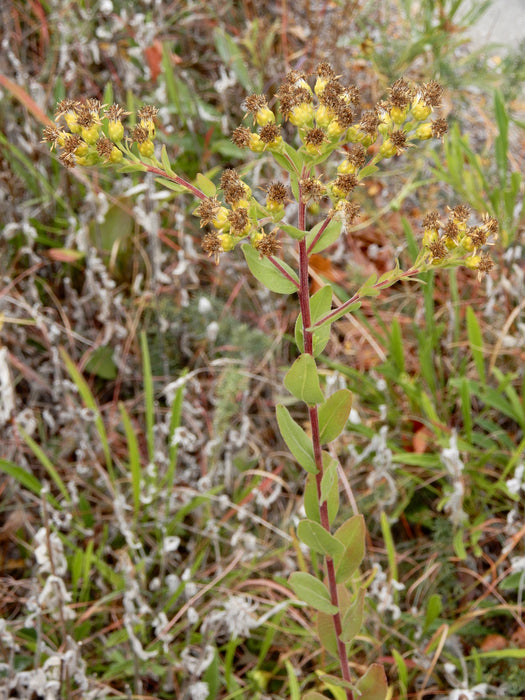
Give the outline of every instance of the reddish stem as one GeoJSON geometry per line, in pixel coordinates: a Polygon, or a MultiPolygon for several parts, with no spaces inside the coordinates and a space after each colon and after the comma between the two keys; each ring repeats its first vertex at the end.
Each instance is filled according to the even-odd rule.
{"type": "MultiPolygon", "coordinates": [[[[305,238],[299,241],[299,300],[302,318],[304,348],[304,352],[313,355],[313,332],[308,330],[311,326],[311,321],[308,266],[309,257],[305,238]]],[[[331,557],[325,556],[329,590],[332,604],[338,609],[332,617],[337,643],[339,660],[342,676],[345,681],[351,682],[351,679],[345,643],[340,640],[342,630],[334,563],[331,557]]],[[[321,524],[330,533],[330,525],[326,499],[321,503],[321,483],[323,475],[323,465],[318,410],[316,405],[308,407],[312,436],[312,440],[315,460],[318,471],[316,475],[316,483],[321,524]]],[[[300,230],[305,230],[305,220],[306,208],[302,196],[301,188],[299,186],[299,205],[298,222],[300,230]]],[[[345,689],[347,700],[354,700],[352,690],[345,689]]]]}

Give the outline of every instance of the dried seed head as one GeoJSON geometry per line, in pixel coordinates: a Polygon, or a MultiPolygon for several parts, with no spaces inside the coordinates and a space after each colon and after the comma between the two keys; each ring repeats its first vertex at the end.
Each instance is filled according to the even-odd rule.
{"type": "Polygon", "coordinates": [[[320,200],[325,193],[325,187],[319,180],[312,177],[307,178],[302,178],[299,182],[301,189],[303,198],[305,202],[315,202],[320,200]]]}
{"type": "Polygon", "coordinates": [[[361,119],[359,125],[359,129],[363,132],[369,135],[376,135],[379,124],[379,118],[377,112],[373,110],[362,113],[361,119]]]}
{"type": "Polygon", "coordinates": [[[137,111],[137,117],[141,120],[147,121],[151,121],[155,119],[158,113],[158,108],[152,105],[145,105],[137,111]]]}
{"type": "Polygon", "coordinates": [[[439,213],[434,210],[427,213],[423,220],[422,224],[424,229],[433,229],[437,230],[440,228],[441,224],[439,217],[439,213]]]}
{"type": "Polygon", "coordinates": [[[445,237],[451,241],[457,242],[460,234],[460,230],[456,222],[451,219],[449,219],[443,228],[443,232],[445,237]]]}
{"type": "Polygon", "coordinates": [[[354,165],[357,169],[361,168],[364,164],[366,159],[366,155],[364,147],[360,144],[351,144],[347,149],[347,160],[354,165]]]}
{"type": "Polygon", "coordinates": [[[438,107],[441,103],[443,92],[443,87],[437,82],[433,80],[423,85],[421,93],[421,98],[423,102],[432,107],[438,107]]]}
{"type": "Polygon", "coordinates": [[[246,234],[250,226],[250,221],[247,209],[242,207],[237,208],[228,213],[228,221],[230,224],[231,230],[234,235],[241,235],[246,234]]]}
{"type": "Polygon", "coordinates": [[[340,174],[334,182],[332,187],[336,194],[340,196],[345,197],[358,185],[358,181],[357,177],[353,174],[340,174]]]}
{"type": "Polygon", "coordinates": [[[103,136],[103,137],[99,138],[96,144],[96,149],[98,154],[107,161],[110,157],[112,153],[114,146],[113,142],[107,137],[103,136]]]}
{"type": "Polygon", "coordinates": [[[278,140],[281,136],[281,129],[280,125],[270,122],[261,128],[259,134],[261,141],[267,145],[272,143],[278,140]]]}
{"type": "Polygon", "coordinates": [[[448,124],[444,118],[439,118],[432,122],[432,136],[435,138],[441,138],[447,133],[448,129],[448,124]]]}
{"type": "Polygon", "coordinates": [[[402,109],[408,106],[413,94],[413,90],[409,84],[403,77],[394,82],[389,92],[390,105],[402,109]]]}
{"type": "Polygon", "coordinates": [[[55,121],[65,114],[75,112],[80,103],[78,100],[70,99],[67,98],[60,101],[57,106],[55,113],[55,121]]]}
{"type": "Polygon", "coordinates": [[[43,137],[41,141],[42,143],[44,142],[51,143],[55,149],[58,144],[58,142],[64,138],[66,132],[62,131],[58,127],[54,126],[46,126],[43,131],[43,137]]]}
{"type": "Polygon", "coordinates": [[[233,169],[225,169],[221,176],[221,188],[224,193],[224,198],[227,203],[233,205],[246,197],[246,190],[245,186],[240,179],[238,173],[233,169]]]}
{"type": "Polygon", "coordinates": [[[326,135],[324,130],[320,128],[316,127],[308,130],[307,131],[304,138],[305,145],[310,145],[316,147],[320,147],[323,143],[327,141],[326,135]]]}
{"type": "Polygon", "coordinates": [[[464,223],[470,218],[471,213],[470,209],[467,205],[461,204],[450,210],[450,214],[454,221],[464,223]]]}
{"type": "Polygon", "coordinates": [[[443,240],[438,238],[434,241],[431,241],[428,245],[428,249],[432,256],[433,260],[440,260],[446,257],[448,253],[448,249],[443,240]]]}
{"type": "Polygon", "coordinates": [[[283,183],[279,182],[272,182],[268,188],[266,193],[267,195],[267,201],[272,201],[279,205],[284,205],[287,199],[288,195],[287,188],[283,183]]]}
{"type": "Polygon", "coordinates": [[[250,141],[252,134],[251,130],[243,126],[239,126],[233,131],[231,139],[234,144],[240,148],[248,148],[250,144],[250,141]]]}
{"type": "Polygon", "coordinates": [[[214,256],[216,264],[217,262],[218,264],[220,255],[223,251],[222,244],[217,231],[213,231],[206,234],[203,238],[202,243],[202,247],[205,252],[210,256],[214,256]]]}
{"type": "Polygon", "coordinates": [[[270,232],[257,239],[254,245],[262,257],[268,257],[273,256],[277,254],[280,248],[279,242],[277,238],[276,231],[270,232]]]}
{"type": "Polygon", "coordinates": [[[131,113],[127,111],[124,111],[122,107],[117,104],[114,104],[105,110],[105,115],[110,122],[120,122],[125,116],[129,116],[131,113]]]}
{"type": "Polygon", "coordinates": [[[148,128],[141,125],[136,125],[131,134],[132,139],[138,144],[144,143],[149,140],[150,136],[148,128]]]}
{"type": "Polygon", "coordinates": [[[395,147],[397,151],[397,155],[403,152],[407,145],[406,132],[401,130],[397,130],[392,132],[390,136],[390,140],[395,147]]]}
{"type": "Polygon", "coordinates": [[[63,165],[67,168],[71,168],[75,167],[76,163],[76,161],[75,156],[71,153],[66,152],[62,152],[59,156],[59,159],[62,164],[63,165]]]}
{"type": "Polygon", "coordinates": [[[68,153],[70,154],[74,153],[77,148],[84,142],[78,134],[65,134],[63,142],[63,146],[62,146],[64,153],[68,153]]]}
{"type": "Polygon", "coordinates": [[[222,206],[217,198],[208,198],[210,199],[203,200],[193,213],[200,217],[200,226],[201,228],[206,225],[213,222],[222,206]]]}

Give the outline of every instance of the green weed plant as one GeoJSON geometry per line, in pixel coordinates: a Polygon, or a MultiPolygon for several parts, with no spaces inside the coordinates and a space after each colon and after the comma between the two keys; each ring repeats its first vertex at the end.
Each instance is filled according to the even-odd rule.
{"type": "MultiPolygon", "coordinates": [[[[257,156],[270,154],[282,176],[270,184],[262,198],[245,181],[250,169],[224,169],[218,185],[204,173],[191,180],[173,169],[166,148],[156,149],[156,107],[147,104],[132,115],[116,104],[106,106],[93,99],[63,99],[57,107],[57,126],[45,128],[44,139],[57,149],[63,166],[113,167],[119,171],[152,173],[161,187],[194,196],[198,204],[194,211],[203,229],[202,248],[217,262],[239,247],[253,276],[272,293],[297,296],[297,316],[294,336],[298,355],[284,375],[284,386],[292,397],[276,406],[277,420],[283,440],[305,474],[304,499],[305,518],[297,525],[296,536],[324,566],[295,571],[288,581],[298,599],[315,611],[317,635],[322,646],[339,664],[338,675],[320,670],[320,682],[336,696],[348,700],[385,700],[390,695],[383,666],[374,662],[357,678],[348,663],[350,647],[362,629],[366,588],[358,573],[365,553],[366,530],[363,515],[358,512],[340,522],[339,464],[327,447],[345,430],[352,406],[352,393],[346,388],[326,396],[318,360],[330,339],[332,323],[357,310],[365,297],[375,297],[398,281],[415,280],[432,270],[467,266],[482,275],[492,268],[492,261],[485,249],[497,235],[496,219],[486,214],[477,225],[470,222],[470,209],[460,204],[443,216],[433,210],[424,217],[422,245],[409,268],[403,271],[398,265],[378,278],[375,274],[359,286],[348,300],[333,307],[334,289],[327,283],[312,294],[309,270],[310,256],[327,250],[343,235],[350,235],[360,212],[354,192],[387,161],[432,138],[440,139],[448,129],[445,120],[434,115],[441,102],[442,88],[434,81],[418,86],[400,78],[390,88],[388,98],[360,114],[358,89],[343,84],[328,63],[318,65],[311,85],[308,76],[293,70],[286,76],[271,104],[262,94],[252,94],[244,100],[245,122],[232,133],[233,144],[257,156]],[[297,249],[297,263],[289,263],[289,244],[297,249]],[[298,417],[303,411],[309,420],[305,430],[298,417]],[[134,125],[129,132],[123,123],[131,115],[134,125]]],[[[133,487],[133,507],[138,518],[140,473],[138,449],[129,415],[121,405],[122,420],[129,447],[129,466],[133,487]]],[[[86,404],[94,411],[96,427],[104,448],[109,479],[114,482],[114,469],[103,424],[84,381],[68,357],[63,356],[86,404]]],[[[301,694],[291,666],[287,666],[291,697],[314,700],[329,697],[316,689],[301,694]]],[[[152,386],[146,382],[147,450],[153,460],[152,386]]],[[[382,519],[383,532],[395,564],[395,552],[387,520],[382,519]]],[[[171,451],[166,486],[172,485],[177,451],[171,451]]],[[[44,461],[50,476],[62,493],[65,488],[51,464],[44,461]]],[[[180,396],[173,409],[172,431],[180,420],[180,396]]],[[[402,365],[402,344],[399,336],[395,349],[402,365]]],[[[472,383],[462,391],[482,391],[472,383]]],[[[151,368],[145,367],[144,378],[151,377],[151,368]]],[[[143,344],[143,357],[147,359],[147,347],[143,344]]]]}

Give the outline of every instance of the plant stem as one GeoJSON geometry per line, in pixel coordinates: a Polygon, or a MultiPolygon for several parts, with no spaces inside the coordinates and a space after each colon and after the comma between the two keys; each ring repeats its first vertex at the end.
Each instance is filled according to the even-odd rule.
{"type": "MultiPolygon", "coordinates": [[[[299,300],[301,312],[303,330],[304,352],[313,355],[313,333],[307,330],[311,325],[308,261],[309,259],[305,237],[299,243],[299,300]]],[[[350,683],[351,679],[345,644],[340,639],[342,627],[337,588],[334,562],[331,557],[326,556],[325,558],[331,603],[339,609],[332,617],[336,639],[340,666],[343,679],[350,683]]],[[[321,525],[330,533],[330,525],[326,500],[321,502],[321,485],[323,474],[323,458],[320,437],[319,419],[317,406],[308,406],[312,435],[313,451],[318,472],[316,476],[316,483],[321,525]]],[[[299,188],[299,205],[298,222],[300,230],[305,230],[305,218],[306,208],[302,196],[301,188],[299,188]]],[[[353,692],[349,689],[345,689],[347,700],[353,700],[353,692]]]]}

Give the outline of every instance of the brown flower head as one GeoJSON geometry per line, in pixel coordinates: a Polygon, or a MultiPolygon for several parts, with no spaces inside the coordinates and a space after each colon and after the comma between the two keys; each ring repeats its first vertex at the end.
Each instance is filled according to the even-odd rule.
{"type": "Polygon", "coordinates": [[[325,193],[325,187],[318,179],[311,177],[303,178],[299,181],[303,198],[306,203],[313,201],[315,202],[320,200],[325,193]]]}
{"type": "Polygon", "coordinates": [[[214,256],[216,264],[217,262],[218,264],[220,255],[223,251],[222,244],[218,232],[214,231],[208,233],[203,237],[202,244],[202,249],[206,252],[208,256],[214,256]]]}
{"type": "Polygon", "coordinates": [[[246,234],[250,224],[250,221],[247,209],[242,207],[236,208],[238,209],[233,210],[228,213],[228,220],[230,224],[232,234],[237,235],[241,235],[246,234]]]}
{"type": "Polygon", "coordinates": [[[213,222],[222,206],[217,198],[209,198],[202,201],[200,205],[196,209],[194,213],[200,217],[200,226],[201,228],[206,225],[213,222]]]}
{"type": "Polygon", "coordinates": [[[100,156],[106,160],[110,158],[114,145],[112,141],[108,137],[102,136],[104,137],[99,138],[96,144],[96,148],[97,152],[100,156]]]}
{"type": "Polygon", "coordinates": [[[231,139],[234,144],[240,148],[248,148],[250,144],[250,139],[252,134],[251,130],[243,126],[239,126],[233,131],[231,139]]]}
{"type": "Polygon", "coordinates": [[[281,129],[280,125],[271,122],[261,127],[259,134],[261,141],[266,144],[270,144],[278,139],[281,135],[281,129]]]}
{"type": "Polygon", "coordinates": [[[413,95],[413,91],[410,85],[403,77],[394,82],[389,92],[389,96],[391,105],[403,109],[408,105],[413,95]]]}
{"type": "Polygon", "coordinates": [[[278,204],[283,204],[287,201],[288,194],[286,186],[280,182],[272,182],[268,188],[266,193],[267,195],[267,200],[275,202],[278,204]]]}
{"type": "Polygon", "coordinates": [[[268,257],[276,255],[280,249],[280,245],[277,236],[277,235],[275,230],[258,239],[254,246],[258,251],[262,257],[268,257]]]}
{"type": "Polygon", "coordinates": [[[235,205],[242,199],[246,198],[246,189],[239,177],[238,173],[233,169],[227,169],[222,172],[220,185],[224,193],[224,198],[227,203],[231,205],[235,205]]]}
{"type": "Polygon", "coordinates": [[[438,118],[432,122],[432,136],[435,138],[442,138],[448,131],[448,124],[444,118],[438,118]]]}
{"type": "Polygon", "coordinates": [[[120,122],[125,116],[129,116],[131,113],[125,110],[118,104],[115,103],[106,109],[105,114],[109,121],[116,122],[120,122]]]}
{"type": "Polygon", "coordinates": [[[137,144],[144,143],[150,138],[149,130],[145,127],[137,124],[131,133],[131,137],[137,144]]]}
{"type": "Polygon", "coordinates": [[[432,107],[438,107],[441,103],[443,92],[443,87],[437,82],[433,80],[425,84],[424,83],[421,93],[422,101],[432,107]]]}
{"type": "Polygon", "coordinates": [[[334,182],[332,187],[337,191],[339,191],[342,195],[346,197],[357,185],[358,181],[357,177],[353,174],[340,174],[334,182]]]}

